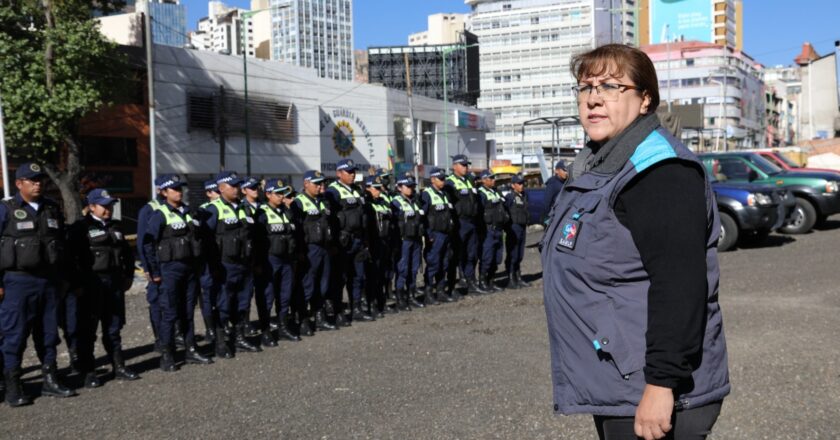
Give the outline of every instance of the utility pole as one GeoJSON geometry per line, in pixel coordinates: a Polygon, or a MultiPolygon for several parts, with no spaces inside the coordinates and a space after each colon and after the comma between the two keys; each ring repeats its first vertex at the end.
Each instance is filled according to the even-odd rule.
{"type": "Polygon", "coordinates": [[[248,76],[247,71],[247,49],[248,45],[246,27],[246,21],[250,19],[253,15],[264,11],[282,9],[290,7],[290,4],[244,12],[242,12],[240,16],[241,40],[239,46],[242,52],[243,66],[244,100],[244,114],[245,136],[246,173],[249,177],[251,174],[251,154],[250,137],[249,114],[248,76]]]}
{"type": "Polygon", "coordinates": [[[156,115],[154,89],[153,49],[152,29],[151,22],[152,18],[151,13],[151,6],[144,13],[144,26],[146,53],[147,73],[147,84],[149,115],[149,134],[151,189],[152,198],[156,192],[154,181],[156,180],[156,115]]]}
{"type": "Polygon", "coordinates": [[[411,132],[411,139],[414,170],[414,175],[421,187],[422,187],[421,180],[419,174],[419,160],[417,152],[417,140],[416,131],[414,125],[415,121],[413,112],[412,89],[410,73],[410,67],[408,53],[404,52],[405,75],[406,79],[406,87],[408,103],[411,132]]]}
{"type": "Polygon", "coordinates": [[[225,169],[226,137],[227,133],[225,113],[225,89],[223,85],[219,85],[219,97],[217,105],[217,135],[219,139],[220,151],[219,155],[220,161],[220,171],[225,169]]]}
{"type": "Polygon", "coordinates": [[[2,99],[0,96],[0,160],[2,163],[2,170],[3,188],[4,198],[9,198],[10,194],[8,170],[6,146],[5,143],[4,120],[2,105],[2,99]]]}

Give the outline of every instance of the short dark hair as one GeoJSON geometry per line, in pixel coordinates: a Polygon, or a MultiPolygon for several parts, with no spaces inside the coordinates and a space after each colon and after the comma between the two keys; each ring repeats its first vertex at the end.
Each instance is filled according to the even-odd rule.
{"type": "Polygon", "coordinates": [[[634,83],[640,93],[647,93],[650,98],[650,104],[647,112],[655,112],[660,102],[656,70],[650,58],[643,51],[630,46],[619,44],[608,44],[574,56],[571,61],[570,66],[572,74],[578,82],[584,77],[593,76],[608,75],[618,77],[626,74],[634,83]]]}

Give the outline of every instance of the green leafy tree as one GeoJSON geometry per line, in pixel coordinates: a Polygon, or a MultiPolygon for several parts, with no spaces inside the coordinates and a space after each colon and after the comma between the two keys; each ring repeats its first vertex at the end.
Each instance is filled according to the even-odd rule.
{"type": "Polygon", "coordinates": [[[123,78],[128,78],[127,61],[114,44],[105,40],[98,30],[98,23],[92,19],[93,14],[111,11],[122,5],[114,2],[91,0],[0,0],[0,97],[3,103],[7,147],[11,155],[39,161],[60,192],[68,222],[74,221],[81,215],[80,178],[82,171],[77,126],[82,117],[111,103],[126,87],[123,78]]]}

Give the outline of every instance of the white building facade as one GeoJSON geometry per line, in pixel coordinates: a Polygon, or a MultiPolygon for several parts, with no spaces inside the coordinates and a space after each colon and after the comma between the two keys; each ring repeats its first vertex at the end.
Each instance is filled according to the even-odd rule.
{"type": "Polygon", "coordinates": [[[352,81],[354,77],[352,0],[270,0],[272,27],[272,59],[295,65],[314,69],[319,77],[348,81],[352,81]]]}
{"type": "Polygon", "coordinates": [[[466,14],[444,13],[429,15],[427,20],[428,26],[426,31],[419,32],[409,35],[408,42],[409,46],[454,44],[462,41],[462,34],[465,29],[466,14]]]}
{"type": "Polygon", "coordinates": [[[556,131],[550,126],[529,126],[522,137],[523,123],[536,118],[551,118],[577,116],[577,104],[571,88],[576,83],[570,72],[569,64],[572,56],[610,42],[632,44],[635,38],[634,0],[465,0],[473,8],[466,29],[477,35],[480,41],[481,91],[478,107],[493,113],[496,121],[496,130],[493,135],[499,157],[518,162],[523,153],[542,149],[547,153],[559,148],[577,148],[583,145],[582,130],[578,127],[564,127],[556,131]]]}
{"type": "MultiPolygon", "coordinates": [[[[252,13],[243,9],[230,7],[219,1],[209,1],[208,6],[208,16],[200,19],[197,25],[197,30],[190,34],[190,43],[193,48],[227,54],[241,56],[243,51],[247,51],[246,56],[266,59],[270,59],[270,31],[271,27],[270,14],[268,10],[252,13]]],[[[267,9],[267,0],[252,0],[252,11],[267,9]]]]}
{"type": "Polygon", "coordinates": [[[484,166],[494,158],[485,135],[493,128],[492,115],[467,107],[414,95],[411,108],[404,92],[373,85],[318,78],[308,69],[273,61],[248,61],[249,122],[246,126],[242,117],[244,105],[242,59],[215,53],[154,46],[155,99],[158,110],[156,122],[157,173],[183,173],[192,184],[208,178],[223,167],[245,174],[247,164],[245,126],[249,133],[251,174],[258,177],[286,177],[299,187],[304,171],[314,168],[332,176],[337,162],[343,158],[352,158],[363,169],[359,176],[366,176],[370,167],[391,168],[398,172],[413,171],[416,160],[421,175],[427,175],[432,165],[448,165],[447,155],[468,154],[476,167],[484,166]]]}

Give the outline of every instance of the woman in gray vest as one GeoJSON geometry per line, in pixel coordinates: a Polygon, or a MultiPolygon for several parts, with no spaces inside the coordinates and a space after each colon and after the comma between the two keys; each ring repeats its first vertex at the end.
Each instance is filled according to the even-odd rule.
{"type": "Polygon", "coordinates": [[[716,245],[721,229],[714,199],[703,168],[694,155],[661,126],[655,112],[659,102],[658,82],[653,64],[645,53],[629,46],[608,45],[574,57],[571,65],[581,122],[590,140],[575,160],[567,183],[557,196],[540,249],[544,273],[544,294],[550,340],[555,413],[566,414],[593,414],[600,439],[648,438],[704,439],[709,433],[730,390],[725,341],[718,298],[719,272],[716,245]]]}

